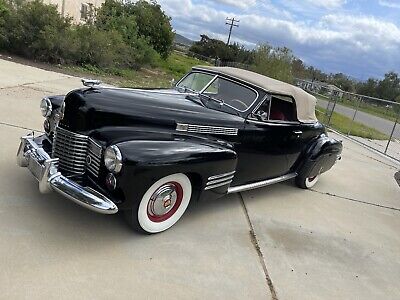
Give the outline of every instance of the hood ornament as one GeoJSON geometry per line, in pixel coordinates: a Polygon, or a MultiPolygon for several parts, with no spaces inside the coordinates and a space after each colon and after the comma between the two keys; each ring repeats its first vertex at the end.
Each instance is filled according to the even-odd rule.
{"type": "Polygon", "coordinates": [[[89,87],[93,87],[101,84],[102,82],[100,80],[86,79],[81,79],[83,85],[89,87]]]}

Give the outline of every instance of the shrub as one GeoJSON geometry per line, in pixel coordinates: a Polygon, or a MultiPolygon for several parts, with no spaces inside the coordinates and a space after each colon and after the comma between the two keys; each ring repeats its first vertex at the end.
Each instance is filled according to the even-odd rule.
{"type": "Polygon", "coordinates": [[[64,55],[63,52],[66,47],[62,41],[62,39],[71,26],[71,20],[67,18],[63,18],[58,12],[56,6],[52,5],[46,5],[38,0],[33,0],[35,1],[23,3],[19,6],[15,6],[12,13],[4,27],[7,31],[8,39],[8,49],[11,51],[29,58],[33,58],[51,62],[61,61],[64,55]]]}
{"type": "Polygon", "coordinates": [[[5,25],[8,21],[10,11],[9,13],[9,11],[10,7],[8,5],[4,0],[0,0],[0,49],[4,48],[8,41],[7,32],[5,26],[5,25]]]}

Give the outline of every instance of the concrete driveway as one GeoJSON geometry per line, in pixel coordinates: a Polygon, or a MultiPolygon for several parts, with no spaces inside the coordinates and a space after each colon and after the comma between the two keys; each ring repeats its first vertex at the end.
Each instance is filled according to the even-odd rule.
{"type": "Polygon", "coordinates": [[[16,168],[15,155],[19,137],[27,132],[27,128],[41,131],[42,121],[38,107],[40,99],[43,95],[64,93],[80,85],[80,79],[0,60],[0,176],[0,299],[91,299],[95,298],[106,299],[287,299],[400,299],[400,190],[393,176],[400,167],[385,159],[345,140],[343,159],[333,170],[323,176],[314,191],[299,190],[290,182],[226,197],[214,202],[204,202],[192,205],[181,221],[169,231],[151,237],[134,233],[119,215],[105,216],[92,213],[55,194],[42,195],[38,192],[37,184],[26,169],[16,168]]]}

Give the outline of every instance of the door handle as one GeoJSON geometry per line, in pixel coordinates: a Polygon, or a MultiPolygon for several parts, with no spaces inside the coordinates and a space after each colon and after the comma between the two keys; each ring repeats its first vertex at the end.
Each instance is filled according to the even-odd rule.
{"type": "Polygon", "coordinates": [[[297,130],[293,132],[294,134],[298,136],[302,134],[303,132],[301,130],[297,130]]]}

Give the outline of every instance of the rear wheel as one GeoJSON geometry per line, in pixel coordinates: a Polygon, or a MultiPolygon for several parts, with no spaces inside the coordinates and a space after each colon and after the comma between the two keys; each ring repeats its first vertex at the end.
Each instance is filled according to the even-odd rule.
{"type": "Polygon", "coordinates": [[[320,175],[313,176],[311,177],[307,177],[302,175],[298,175],[295,180],[297,186],[304,189],[309,189],[311,188],[318,182],[319,178],[320,175]]]}
{"type": "Polygon", "coordinates": [[[182,173],[178,173],[164,177],[153,184],[146,192],[143,196],[138,206],[135,208],[126,212],[126,216],[128,221],[136,230],[150,234],[157,233],[167,230],[177,222],[182,216],[186,210],[190,201],[192,193],[192,186],[188,177],[182,173]]]}

